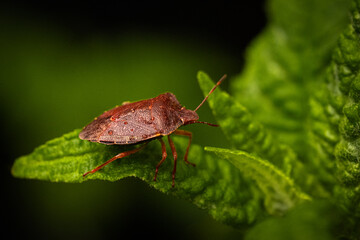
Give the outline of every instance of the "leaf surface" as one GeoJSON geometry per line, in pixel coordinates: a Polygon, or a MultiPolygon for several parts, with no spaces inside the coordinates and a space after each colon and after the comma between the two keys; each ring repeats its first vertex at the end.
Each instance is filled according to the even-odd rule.
{"type": "Polygon", "coordinates": [[[205,150],[215,152],[218,157],[226,159],[236,167],[243,175],[256,181],[257,184],[265,196],[265,205],[269,213],[274,214],[282,214],[297,204],[302,201],[311,199],[308,195],[300,191],[299,187],[296,186],[293,181],[274,165],[267,161],[251,155],[243,151],[223,149],[220,148],[206,147],[205,150]]]}
{"type": "MultiPolygon", "coordinates": [[[[279,142],[262,124],[258,122],[246,108],[224,91],[217,89],[208,100],[210,106],[214,115],[233,148],[254,154],[270,162],[282,171],[286,175],[291,178],[306,191],[314,195],[328,196],[328,193],[318,181],[315,176],[308,172],[302,163],[298,160],[297,156],[292,149],[288,146],[279,142]]],[[[199,83],[203,91],[205,96],[214,85],[213,81],[204,72],[199,72],[198,77],[199,83]]]]}
{"type": "Polygon", "coordinates": [[[248,188],[240,172],[231,165],[228,161],[217,158],[210,154],[205,153],[200,146],[193,144],[190,149],[189,160],[198,166],[194,167],[185,164],[182,160],[188,141],[185,137],[173,137],[179,157],[176,176],[175,187],[171,187],[171,174],[173,166],[171,153],[159,170],[157,182],[153,181],[156,165],[161,159],[161,145],[156,141],[150,142],[143,150],[122,159],[118,159],[97,172],[82,178],[83,174],[97,166],[119,153],[138,146],[110,146],[81,140],[77,137],[81,130],[77,129],[56,139],[51,140],[35,149],[31,154],[16,159],[11,172],[15,177],[50,181],[55,182],[67,182],[78,183],[94,179],[115,181],[132,176],[142,179],[156,189],[164,193],[188,200],[199,207],[208,211],[215,219],[232,226],[239,227],[246,223],[250,223],[264,215],[261,205],[261,196],[255,188],[248,188]],[[246,187],[247,191],[238,191],[246,187]]]}

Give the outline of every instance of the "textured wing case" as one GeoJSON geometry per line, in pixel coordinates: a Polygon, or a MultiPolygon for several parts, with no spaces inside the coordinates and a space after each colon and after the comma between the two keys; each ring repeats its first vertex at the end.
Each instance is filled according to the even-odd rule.
{"type": "Polygon", "coordinates": [[[174,95],[170,93],[166,93],[158,96],[159,97],[132,103],[128,103],[110,110],[101,115],[83,129],[79,136],[81,139],[108,144],[130,144],[143,141],[160,136],[169,134],[174,131],[183,124],[177,113],[181,109],[181,105],[176,99],[174,95]]]}

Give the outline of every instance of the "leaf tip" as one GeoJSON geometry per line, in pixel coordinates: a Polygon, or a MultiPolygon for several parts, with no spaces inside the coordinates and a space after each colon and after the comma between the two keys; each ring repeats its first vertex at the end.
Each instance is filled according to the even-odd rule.
{"type": "Polygon", "coordinates": [[[199,70],[197,74],[197,78],[200,79],[205,78],[203,77],[208,77],[208,76],[204,71],[200,70],[199,70]]]}

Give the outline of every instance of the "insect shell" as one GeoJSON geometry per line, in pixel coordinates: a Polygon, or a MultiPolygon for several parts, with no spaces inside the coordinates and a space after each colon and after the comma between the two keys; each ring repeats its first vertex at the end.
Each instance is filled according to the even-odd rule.
{"type": "Polygon", "coordinates": [[[94,173],[113,161],[117,159],[125,157],[134,153],[145,147],[149,140],[156,139],[160,141],[162,148],[162,158],[156,167],[154,181],[156,181],[158,170],[161,165],[167,157],[166,148],[162,138],[163,136],[167,136],[174,160],[174,165],[172,175],[172,188],[175,184],[175,178],[177,159],[177,155],[175,146],[170,136],[172,134],[187,136],[189,141],[184,158],[186,163],[194,166],[196,165],[188,161],[188,153],[192,138],[192,132],[177,129],[181,126],[196,123],[203,123],[212,126],[219,126],[211,123],[198,121],[199,117],[196,112],[220,83],[227,77],[224,75],[211,90],[209,93],[195,110],[189,110],[182,106],[173,93],[165,93],[153,98],[131,103],[126,102],[122,105],[105,112],[83,128],[79,135],[79,139],[110,145],[116,144],[117,145],[137,144],[144,143],[141,147],[128,151],[120,153],[99,166],[84,174],[83,176],[94,173]]]}
{"type": "Polygon", "coordinates": [[[161,136],[169,135],[181,126],[191,123],[199,119],[199,115],[195,112],[182,107],[176,98],[172,93],[165,93],[151,99],[130,103],[126,103],[122,105],[105,112],[84,128],[79,135],[80,139],[107,144],[117,144],[122,145],[138,143],[143,141],[161,136]]]}

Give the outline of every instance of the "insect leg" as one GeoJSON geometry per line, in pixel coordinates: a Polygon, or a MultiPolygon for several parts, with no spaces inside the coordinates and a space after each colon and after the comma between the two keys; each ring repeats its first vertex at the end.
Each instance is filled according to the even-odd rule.
{"type": "Polygon", "coordinates": [[[84,177],[89,174],[92,174],[96,172],[108,164],[112,162],[117,159],[122,158],[137,152],[142,149],[146,146],[148,142],[147,142],[140,147],[132,150],[120,153],[115,156],[109,160],[93,169],[90,171],[85,173],[83,176],[84,177]]]}
{"type": "Polygon", "coordinates": [[[175,185],[175,175],[176,171],[177,159],[177,154],[174,143],[173,142],[171,138],[170,139],[170,135],[168,135],[168,141],[170,145],[174,160],[174,166],[172,174],[172,187],[176,186],[175,185]]]}
{"type": "Polygon", "coordinates": [[[189,141],[186,151],[184,158],[184,159],[186,163],[191,165],[195,167],[196,166],[195,164],[188,161],[188,157],[189,149],[191,144],[192,138],[192,133],[188,131],[182,130],[175,130],[173,134],[185,136],[189,137],[189,141]]]}
{"type": "Polygon", "coordinates": [[[161,165],[165,160],[167,156],[166,147],[164,141],[163,142],[162,138],[157,139],[160,141],[162,148],[162,157],[161,161],[157,164],[154,178],[154,181],[156,181],[157,176],[159,168],[161,165]]]}

